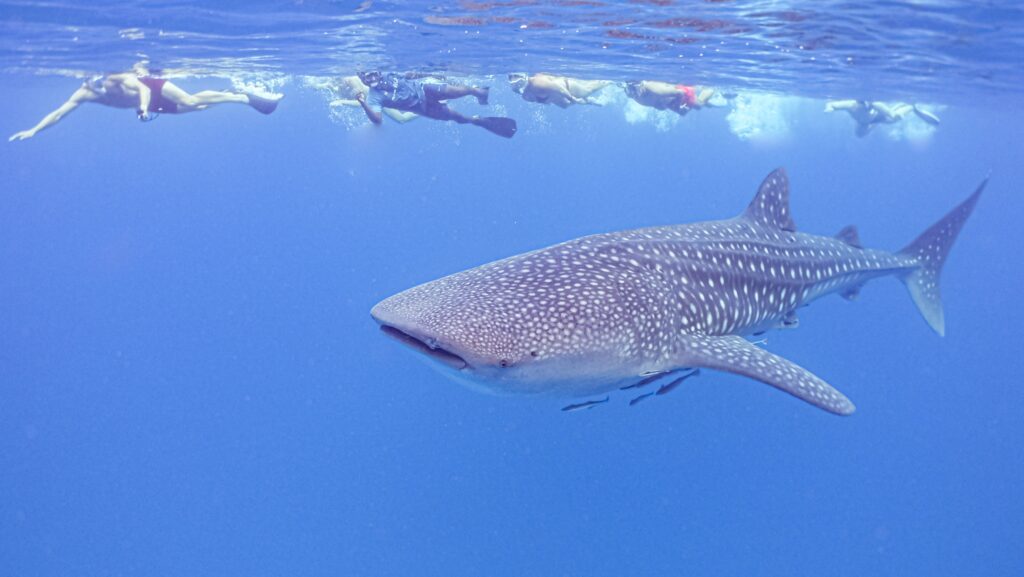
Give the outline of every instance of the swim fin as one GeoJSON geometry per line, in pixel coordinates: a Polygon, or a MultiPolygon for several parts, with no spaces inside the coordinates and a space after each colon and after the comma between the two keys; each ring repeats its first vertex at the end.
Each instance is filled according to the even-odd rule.
{"type": "Polygon", "coordinates": [[[249,101],[249,105],[256,110],[263,114],[269,114],[274,112],[281,98],[274,99],[256,95],[256,94],[249,92],[245,93],[249,101]]]}
{"type": "Polygon", "coordinates": [[[933,126],[938,126],[940,123],[940,119],[934,114],[930,112],[919,107],[915,104],[913,107],[913,110],[918,117],[925,122],[933,126]]]}
{"type": "Polygon", "coordinates": [[[517,125],[514,119],[503,117],[479,117],[474,119],[474,124],[502,137],[509,138],[513,137],[517,131],[517,125]]]}

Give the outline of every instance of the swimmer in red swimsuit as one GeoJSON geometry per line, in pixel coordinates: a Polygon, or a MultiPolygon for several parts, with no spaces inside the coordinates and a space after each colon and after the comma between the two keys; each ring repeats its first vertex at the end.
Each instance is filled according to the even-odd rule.
{"type": "Polygon", "coordinates": [[[639,104],[661,110],[670,110],[685,116],[689,111],[707,106],[722,106],[724,103],[716,103],[710,99],[716,94],[714,89],[706,87],[699,87],[655,81],[628,82],[625,87],[626,94],[639,104]]]}
{"type": "Polygon", "coordinates": [[[16,133],[10,137],[9,141],[24,140],[53,125],[82,104],[91,102],[115,108],[134,109],[139,119],[144,121],[152,119],[154,113],[175,114],[204,110],[213,105],[225,103],[247,104],[263,114],[269,114],[275,110],[280,98],[270,98],[247,93],[205,90],[194,94],[186,92],[168,80],[151,76],[148,69],[139,64],[130,72],[95,77],[84,82],[80,88],[61,106],[47,115],[33,128],[16,133]]]}
{"type": "Polygon", "coordinates": [[[178,104],[163,96],[163,88],[168,80],[148,76],[138,77],[138,81],[150,89],[150,102],[146,108],[147,112],[167,113],[171,114],[178,113],[178,104]]]}
{"type": "Polygon", "coordinates": [[[680,106],[684,106],[691,109],[699,106],[697,96],[694,87],[680,84],[676,84],[676,88],[681,91],[680,98],[680,106]]]}

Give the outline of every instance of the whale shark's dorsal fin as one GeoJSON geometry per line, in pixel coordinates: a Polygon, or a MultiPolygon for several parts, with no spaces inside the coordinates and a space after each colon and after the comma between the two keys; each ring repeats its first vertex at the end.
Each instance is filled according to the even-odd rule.
{"type": "Polygon", "coordinates": [[[766,226],[792,232],[796,230],[796,225],[792,218],[789,205],[789,187],[788,176],[783,168],[779,168],[768,175],[761,184],[757,194],[742,216],[766,226]]]}

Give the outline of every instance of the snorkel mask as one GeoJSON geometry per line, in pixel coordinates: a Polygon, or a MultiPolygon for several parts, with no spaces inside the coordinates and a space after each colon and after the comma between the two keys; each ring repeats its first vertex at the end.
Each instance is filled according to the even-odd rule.
{"type": "Polygon", "coordinates": [[[372,88],[377,85],[380,81],[382,76],[379,71],[367,71],[357,73],[357,75],[362,82],[367,86],[372,88]]]}
{"type": "Polygon", "coordinates": [[[94,75],[84,81],[83,85],[91,91],[99,95],[106,95],[105,76],[101,75],[94,75]]]}
{"type": "Polygon", "coordinates": [[[522,94],[527,86],[529,81],[528,76],[522,73],[510,73],[508,76],[508,80],[511,86],[512,90],[520,94],[522,94]]]}

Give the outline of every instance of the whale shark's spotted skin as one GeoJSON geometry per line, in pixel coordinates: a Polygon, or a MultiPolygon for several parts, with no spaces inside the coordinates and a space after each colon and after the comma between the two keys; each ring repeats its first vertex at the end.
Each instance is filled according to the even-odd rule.
{"type": "Polygon", "coordinates": [[[593,235],[488,264],[404,291],[378,304],[371,313],[390,332],[455,368],[460,376],[499,393],[550,393],[577,396],[600,393],[688,367],[704,367],[746,375],[777,387],[829,411],[846,415],[855,409],[845,396],[806,370],[745,340],[741,336],[796,323],[795,310],[817,298],[835,291],[851,299],[864,282],[891,273],[904,279],[924,316],[938,333],[944,332],[937,279],[948,250],[984,187],[903,251],[896,253],[861,248],[854,229],[847,227],[835,238],[798,233],[789,212],[787,175],[781,169],[768,176],[745,214],[733,219],[593,235]]]}

